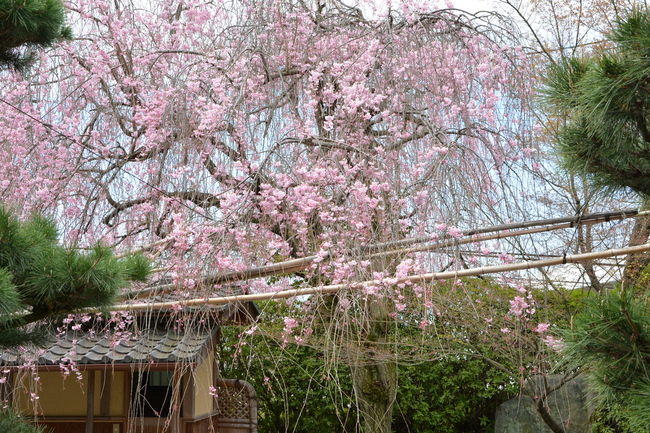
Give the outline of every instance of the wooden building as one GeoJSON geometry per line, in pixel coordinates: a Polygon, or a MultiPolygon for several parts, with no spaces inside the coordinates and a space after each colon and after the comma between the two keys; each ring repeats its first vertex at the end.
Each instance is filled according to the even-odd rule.
{"type": "Polygon", "coordinates": [[[257,414],[255,392],[247,382],[220,378],[215,348],[219,337],[219,324],[229,320],[242,321],[258,313],[253,304],[220,309],[215,320],[203,320],[199,331],[195,326],[177,327],[164,315],[143,320],[132,334],[115,332],[95,335],[91,329],[71,331],[50,340],[42,349],[0,351],[0,363],[7,378],[2,387],[2,399],[20,414],[38,424],[47,426],[52,433],[209,433],[253,433],[257,431],[257,414]],[[62,374],[61,364],[73,368],[69,375],[62,374]]]}

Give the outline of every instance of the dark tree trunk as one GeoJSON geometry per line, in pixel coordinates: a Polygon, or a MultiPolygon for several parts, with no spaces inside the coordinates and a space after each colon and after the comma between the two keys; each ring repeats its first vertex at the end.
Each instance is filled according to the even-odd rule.
{"type": "Polygon", "coordinates": [[[396,396],[397,380],[397,363],[389,357],[382,357],[373,347],[381,347],[383,343],[387,342],[388,327],[391,320],[388,311],[385,300],[374,300],[368,302],[368,331],[366,341],[362,343],[357,359],[351,366],[353,385],[359,404],[363,433],[390,433],[393,408],[396,396]]]}
{"type": "Polygon", "coordinates": [[[547,405],[546,404],[546,399],[541,398],[535,401],[536,409],[539,414],[544,421],[547,426],[555,433],[568,433],[561,424],[556,421],[551,414],[547,405]]]}

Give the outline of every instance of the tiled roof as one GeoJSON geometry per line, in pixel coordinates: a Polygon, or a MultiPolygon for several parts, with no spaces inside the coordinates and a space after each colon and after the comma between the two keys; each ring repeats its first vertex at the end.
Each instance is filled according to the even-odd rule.
{"type": "Polygon", "coordinates": [[[161,362],[191,362],[198,361],[202,350],[209,342],[212,336],[211,331],[179,333],[171,330],[154,330],[121,338],[108,335],[94,336],[84,333],[68,334],[58,338],[51,337],[41,348],[20,349],[0,351],[0,365],[21,365],[26,362],[32,361],[39,365],[57,365],[68,358],[79,364],[109,364],[114,363],[123,364],[161,362]]]}
{"type": "MultiPolygon", "coordinates": [[[[210,341],[221,323],[231,321],[244,323],[258,316],[259,312],[254,304],[249,302],[215,306],[209,305],[182,308],[181,312],[192,316],[192,319],[185,318],[187,332],[180,332],[169,329],[171,310],[164,310],[136,313],[136,322],[141,317],[140,332],[122,338],[106,333],[92,335],[85,331],[71,332],[58,338],[53,335],[39,348],[32,347],[26,348],[0,350],[0,365],[21,365],[30,362],[40,365],[57,365],[69,359],[78,364],[127,364],[181,362],[195,362],[200,360],[202,350],[210,341]]],[[[154,289],[147,298],[130,300],[125,303],[135,303],[146,302],[150,303],[182,301],[187,298],[175,293],[157,293],[154,289]]],[[[232,287],[222,294],[242,294],[241,288],[232,287]]]]}

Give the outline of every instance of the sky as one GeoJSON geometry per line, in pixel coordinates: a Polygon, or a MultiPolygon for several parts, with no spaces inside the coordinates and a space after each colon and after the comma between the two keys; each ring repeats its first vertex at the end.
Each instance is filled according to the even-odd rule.
{"type": "Polygon", "coordinates": [[[492,10],[496,7],[494,6],[495,0],[453,0],[454,5],[458,8],[470,12],[475,12],[481,10],[492,10]]]}
{"type": "MultiPolygon", "coordinates": [[[[426,1],[430,1],[436,4],[440,4],[444,5],[448,2],[452,3],[454,7],[472,13],[483,10],[496,10],[496,4],[500,0],[420,0],[418,4],[425,4],[426,1]]],[[[405,0],[375,0],[370,2],[358,1],[348,1],[347,4],[354,4],[359,7],[364,11],[364,14],[370,14],[369,16],[373,15],[367,6],[370,3],[381,10],[382,6],[387,7],[390,3],[394,7],[405,0]]]]}

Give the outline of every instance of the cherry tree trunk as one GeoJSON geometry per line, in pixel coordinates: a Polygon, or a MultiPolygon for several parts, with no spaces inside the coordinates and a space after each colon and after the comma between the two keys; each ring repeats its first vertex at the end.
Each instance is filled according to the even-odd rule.
{"type": "Polygon", "coordinates": [[[362,425],[362,431],[366,433],[386,433],[391,431],[392,412],[396,396],[397,380],[397,362],[390,356],[383,357],[372,347],[380,347],[387,343],[388,325],[392,320],[388,314],[386,302],[382,300],[373,300],[368,303],[367,310],[369,331],[367,335],[365,344],[366,348],[359,351],[359,355],[351,367],[354,391],[358,402],[362,425]]]}

